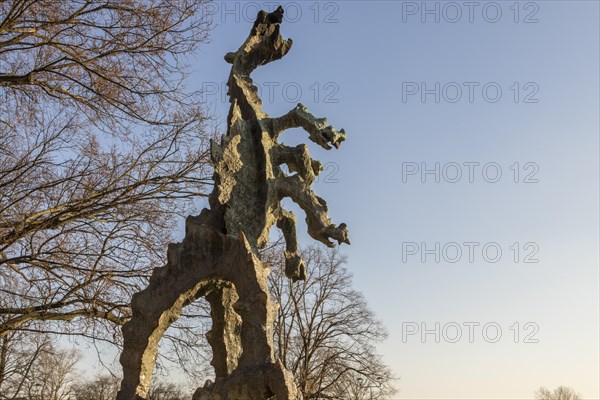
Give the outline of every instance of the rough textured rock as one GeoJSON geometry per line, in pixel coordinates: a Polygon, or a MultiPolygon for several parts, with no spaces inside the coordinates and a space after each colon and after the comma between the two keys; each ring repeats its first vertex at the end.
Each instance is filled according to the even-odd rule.
{"type": "Polygon", "coordinates": [[[212,329],[206,334],[213,353],[212,365],[215,371],[215,383],[209,381],[194,394],[193,400],[297,400],[302,398],[292,376],[273,355],[273,321],[277,305],[271,301],[267,284],[269,266],[261,261],[258,250],[267,244],[270,229],[275,225],[281,230],[286,241],[286,275],[295,280],[305,278],[304,264],[298,252],[294,214],[282,208],[281,200],[288,196],[305,211],[309,235],[329,246],[334,246],[333,241],[349,243],[346,224],[333,225],[328,217],[326,202],[312,192],[311,185],[323,168],[321,163],[311,158],[306,145],[290,147],[277,142],[279,135],[287,129],[301,127],[309,133],[309,139],[326,149],[338,148],[345,139],[345,132],[328,126],[325,119],[313,117],[301,103],[285,115],[273,119],[263,111],[257,88],[249,77],[253,69],[284,57],[292,45],[291,39],[284,40],[279,32],[284,10],[280,7],[273,13],[260,12],[248,38],[236,52],[229,53],[224,57],[232,66],[228,84],[231,107],[228,118],[228,130],[219,143],[211,142],[211,154],[215,169],[215,188],[209,199],[210,209],[204,209],[200,215],[186,219],[186,233],[183,242],[169,245],[167,265],[154,270],[147,288],[132,297],[132,319],[123,327],[124,347],[120,359],[124,374],[117,400],[143,400],[148,392],[156,358],[159,341],[170,324],[178,318],[183,307],[203,295],[211,306],[212,329]],[[281,167],[284,163],[293,174],[288,176],[281,167]]]}

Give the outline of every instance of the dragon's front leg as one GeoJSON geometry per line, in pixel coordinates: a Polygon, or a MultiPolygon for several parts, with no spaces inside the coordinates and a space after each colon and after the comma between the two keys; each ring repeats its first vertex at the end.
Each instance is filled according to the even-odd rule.
{"type": "Polygon", "coordinates": [[[322,163],[311,158],[307,147],[304,143],[294,147],[287,146],[282,144],[278,144],[271,149],[271,157],[274,167],[279,165],[286,164],[288,168],[291,172],[296,172],[309,187],[312,184],[317,176],[323,171],[323,167],[322,163]]]}
{"type": "Polygon", "coordinates": [[[350,244],[346,224],[343,223],[338,226],[332,224],[327,214],[327,206],[325,200],[315,195],[311,188],[297,175],[291,176],[281,176],[277,178],[277,186],[280,199],[289,197],[305,211],[309,235],[315,239],[323,243],[329,247],[333,247],[335,244],[328,239],[336,240],[339,244],[344,243],[350,244]]]}
{"type": "Polygon", "coordinates": [[[304,261],[303,261],[298,252],[298,244],[296,232],[296,219],[293,212],[281,209],[279,217],[277,221],[277,226],[283,233],[286,244],[286,248],[284,253],[285,257],[285,274],[294,281],[306,279],[306,273],[304,261]]]}
{"type": "Polygon", "coordinates": [[[296,107],[286,114],[277,118],[272,118],[270,121],[272,125],[270,130],[273,134],[275,139],[284,131],[288,129],[301,127],[309,133],[309,139],[327,150],[331,149],[331,145],[338,149],[340,145],[346,138],[344,129],[338,131],[327,123],[327,118],[317,118],[311,114],[305,106],[299,103],[296,107]]]}

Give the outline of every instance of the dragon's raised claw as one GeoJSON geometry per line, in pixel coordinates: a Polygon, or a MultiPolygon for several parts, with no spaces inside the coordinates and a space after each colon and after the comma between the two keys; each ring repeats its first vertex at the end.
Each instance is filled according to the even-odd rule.
{"type": "Polygon", "coordinates": [[[318,240],[325,244],[329,247],[333,247],[336,245],[328,239],[336,240],[340,244],[345,243],[350,244],[347,227],[345,223],[342,223],[338,226],[332,224],[324,228],[319,232],[319,236],[318,240]]]}
{"type": "Polygon", "coordinates": [[[331,148],[330,144],[334,146],[337,150],[340,145],[346,138],[344,128],[338,131],[330,125],[325,128],[315,132],[310,132],[309,139],[318,144],[325,149],[330,150],[331,148]]]}

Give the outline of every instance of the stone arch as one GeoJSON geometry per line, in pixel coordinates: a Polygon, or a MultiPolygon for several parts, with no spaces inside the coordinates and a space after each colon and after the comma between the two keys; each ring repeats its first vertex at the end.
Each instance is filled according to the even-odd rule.
{"type": "Polygon", "coordinates": [[[147,288],[133,296],[132,303],[133,316],[123,328],[124,348],[120,358],[125,373],[118,399],[145,398],[149,389],[160,340],[169,326],[178,318],[184,306],[204,296],[210,303],[213,326],[208,336],[213,352],[213,365],[217,378],[227,376],[238,367],[251,367],[274,362],[272,339],[272,332],[264,331],[272,326],[275,305],[270,302],[267,283],[268,267],[256,257],[242,233],[239,238],[224,234],[202,224],[200,219],[191,217],[186,222],[186,238],[182,243],[170,245],[168,251],[168,264],[154,270],[147,288]]]}

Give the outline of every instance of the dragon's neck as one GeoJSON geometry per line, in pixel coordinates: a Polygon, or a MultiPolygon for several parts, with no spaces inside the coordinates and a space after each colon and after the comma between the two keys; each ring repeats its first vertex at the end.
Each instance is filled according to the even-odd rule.
{"type": "Polygon", "coordinates": [[[236,72],[234,66],[230,75],[228,83],[231,107],[229,113],[229,127],[233,126],[237,119],[241,119],[250,123],[257,122],[268,117],[262,108],[262,102],[258,94],[258,89],[254,84],[252,78],[247,74],[236,72]]]}

